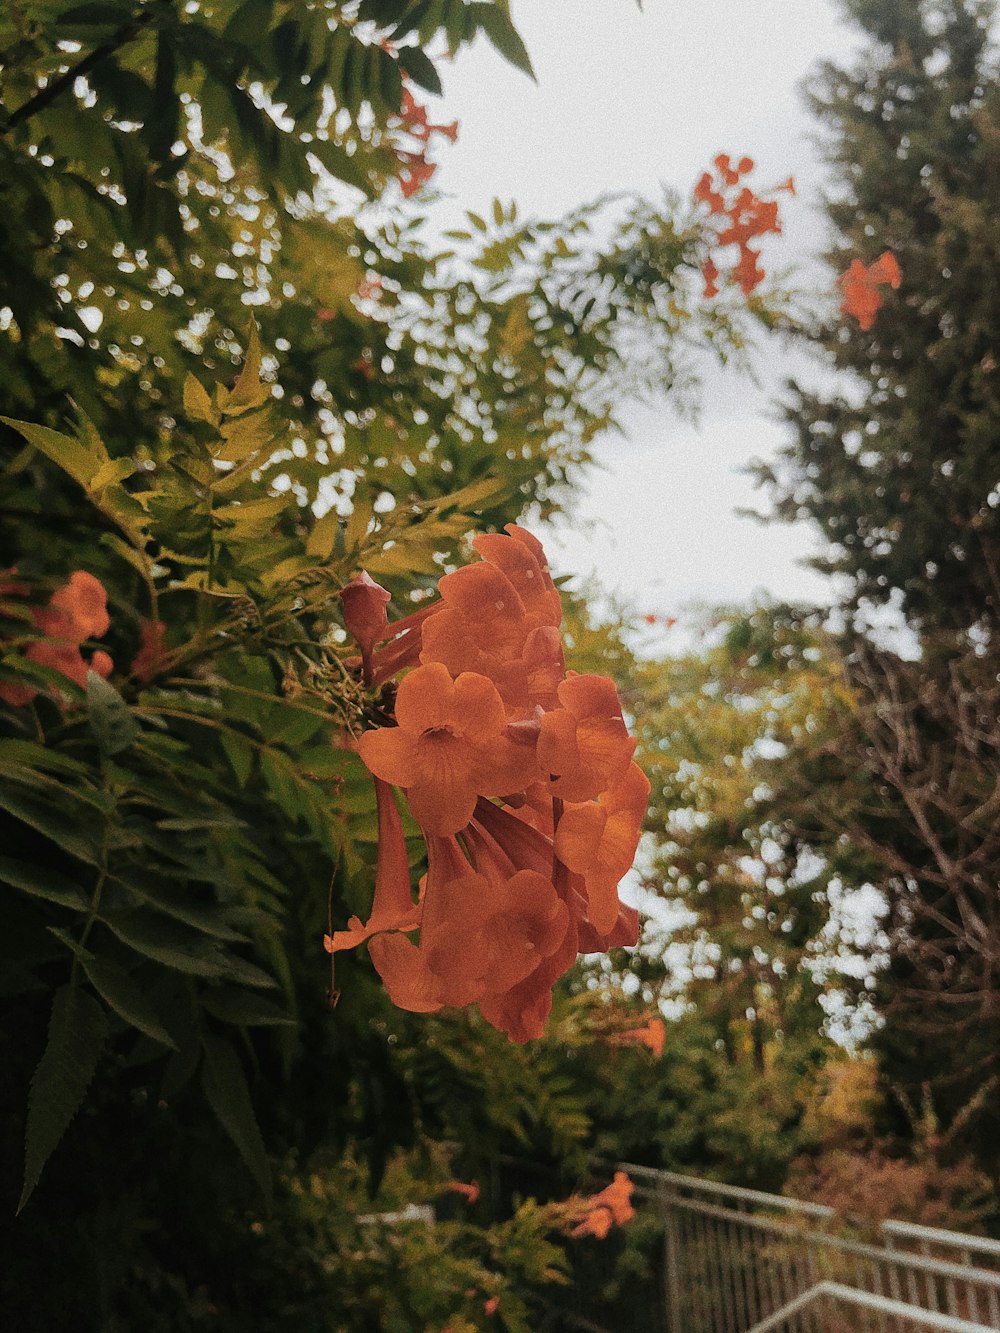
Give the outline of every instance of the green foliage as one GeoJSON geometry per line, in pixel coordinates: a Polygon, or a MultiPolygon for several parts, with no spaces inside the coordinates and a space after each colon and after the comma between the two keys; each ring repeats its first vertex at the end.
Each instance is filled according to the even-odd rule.
{"type": "Polygon", "coordinates": [[[826,210],[836,234],[829,260],[837,273],[890,249],[899,261],[903,282],[864,331],[848,317],[821,319],[799,332],[839,376],[818,388],[792,385],[785,411],[794,436],[775,466],[758,469],[775,494],[779,517],[816,521],[828,542],[818,567],[848,577],[845,609],[855,630],[843,653],[855,706],[853,720],[832,743],[820,798],[826,822],[825,855],[855,849],[847,882],[871,881],[884,898],[886,935],[868,944],[881,973],[874,999],[885,1026],[873,1038],[885,1076],[897,1091],[895,1132],[917,1138],[903,1108],[920,1101],[929,1086],[946,1131],[959,1124],[950,1163],[969,1153],[996,1178],[996,1120],[991,1108],[997,1072],[995,887],[998,876],[995,799],[998,572],[1000,561],[996,476],[998,261],[995,219],[1000,82],[991,32],[996,6],[974,0],[848,0],[844,8],[863,33],[863,55],[851,69],[826,64],[813,84],[812,105],[825,130],[834,183],[826,210]],[[863,638],[870,606],[889,606],[905,634],[896,653],[863,638]]]}
{"type": "MultiPolygon", "coordinates": [[[[496,1224],[368,1225],[361,1217],[420,1199],[445,1171],[434,1144],[458,1142],[481,1174],[502,1153],[549,1155],[582,1171],[594,1113],[559,1044],[523,1052],[461,1014],[418,1018],[392,1011],[364,956],[341,958],[334,978],[321,935],[371,905],[378,830],[372,784],[350,743],[387,701],[366,695],[352,666],[336,593],[362,566],[391,590],[393,618],[412,610],[459,559],[468,533],[559,506],[621,402],[645,392],[689,393],[700,351],[740,356],[754,312],[698,304],[701,229],[676,203],[602,201],[557,221],[524,219],[500,201],[437,252],[422,240],[418,215],[390,205],[407,141],[403,85],[439,92],[441,55],[483,36],[528,74],[531,64],[502,1],[330,0],[324,3],[16,0],[0,16],[0,565],[0,873],[6,912],[0,951],[5,1071],[0,1120],[7,1142],[27,1131],[24,1178],[4,1161],[0,1197],[26,1206],[0,1239],[9,1258],[0,1303],[18,1328],[431,1328],[487,1325],[484,1301],[497,1294],[508,1329],[538,1328],[534,1290],[564,1271],[545,1206],[498,1198],[496,1224]],[[45,660],[47,599],[80,569],[107,589],[110,629],[82,646],[95,669],[75,682],[45,660]]],[[[600,635],[579,618],[578,660],[600,654],[600,635]]]]}
{"type": "Polygon", "coordinates": [[[22,1208],[31,1194],[45,1164],[83,1100],[96,1069],[106,1034],[106,1022],[101,1008],[90,995],[70,984],[57,991],[54,998],[47,1045],[32,1081],[26,1135],[24,1184],[18,1209],[22,1208]]]}
{"type": "Polygon", "coordinates": [[[773,485],[780,517],[815,519],[829,543],[818,566],[849,578],[852,602],[899,605],[915,628],[996,633],[996,576],[1000,554],[993,441],[998,410],[995,352],[998,300],[994,185],[999,141],[997,68],[987,40],[993,5],[973,0],[893,0],[889,3],[861,1],[846,6],[865,35],[864,56],[852,70],[826,64],[813,84],[812,105],[824,125],[836,186],[827,209],[837,237],[828,258],[836,276],[856,257],[868,263],[889,248],[902,269],[902,288],[886,301],[868,332],[845,317],[825,318],[802,332],[827,366],[846,373],[832,391],[794,385],[785,412],[795,435],[775,466],[761,466],[759,474],[773,485]]]}

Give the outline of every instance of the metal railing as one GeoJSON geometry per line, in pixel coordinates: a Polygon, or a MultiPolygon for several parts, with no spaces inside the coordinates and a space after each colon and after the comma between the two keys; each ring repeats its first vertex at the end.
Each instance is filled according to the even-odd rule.
{"type": "Polygon", "coordinates": [[[894,1221],[873,1226],[870,1239],[853,1239],[835,1230],[836,1214],[826,1206],[622,1163],[635,1185],[636,1198],[653,1202],[664,1224],[664,1297],[669,1333],[924,1333],[1000,1333],[1000,1241],[894,1221]]]}

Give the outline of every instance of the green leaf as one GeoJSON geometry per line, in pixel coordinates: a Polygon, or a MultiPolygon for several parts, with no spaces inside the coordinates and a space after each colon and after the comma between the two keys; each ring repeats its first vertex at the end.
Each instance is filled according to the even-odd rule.
{"type": "Polygon", "coordinates": [[[116,754],[128,748],[139,735],[141,728],[117,690],[91,669],[87,674],[87,703],[91,726],[101,750],[108,755],[116,754]]]}
{"type": "Polygon", "coordinates": [[[83,990],[67,985],[56,992],[50,1021],[47,1045],[33,1077],[29,1097],[25,1147],[25,1167],[24,1184],[17,1211],[21,1211],[34,1189],[45,1165],[80,1106],[95,1072],[106,1033],[106,1016],[97,1001],[83,990]]]}
{"type": "Polygon", "coordinates": [[[486,34],[492,45],[510,63],[537,82],[529,54],[521,38],[507,13],[492,3],[473,3],[470,8],[478,25],[486,34]]]}
{"type": "Polygon", "coordinates": [[[90,486],[92,479],[109,460],[106,453],[96,456],[77,440],[44,426],[20,421],[7,417],[0,417],[2,421],[23,436],[28,442],[61,468],[86,489],[90,486]]]}
{"type": "Polygon", "coordinates": [[[261,1026],[294,1025],[296,1020],[277,1005],[250,992],[232,988],[209,989],[202,993],[201,1000],[205,1010],[220,1021],[241,1026],[261,1026]]]}
{"type": "Polygon", "coordinates": [[[215,941],[181,928],[169,919],[147,911],[135,911],[126,913],[108,913],[103,916],[104,922],[122,942],[139,953],[167,967],[187,974],[213,978],[223,976],[231,970],[225,953],[215,941]]]}
{"type": "Polygon", "coordinates": [[[183,395],[183,401],[185,412],[190,419],[203,421],[213,425],[218,425],[218,414],[208,393],[200,382],[192,373],[188,373],[184,382],[183,395]]]}
{"type": "Polygon", "coordinates": [[[250,776],[253,765],[253,748],[249,740],[240,733],[233,731],[224,731],[220,738],[222,746],[231,764],[240,788],[244,788],[250,776]]]}
{"type": "Polygon", "coordinates": [[[202,1066],[202,1085],[209,1104],[251,1171],[270,1207],[272,1194],[271,1172],[264,1143],[253,1108],[246,1079],[238,1057],[230,1045],[217,1037],[207,1035],[204,1039],[204,1058],[202,1066]]]}
{"type": "Polygon", "coordinates": [[[403,88],[399,62],[385,51],[378,48],[378,86],[382,101],[386,109],[392,113],[398,112],[401,105],[403,88]]]}
{"type": "Polygon", "coordinates": [[[271,397],[271,385],[262,385],[260,380],[261,360],[261,350],[257,327],[255,322],[251,326],[245,361],[234,387],[223,399],[223,410],[228,413],[259,407],[271,397]]]}
{"type": "Polygon", "coordinates": [[[71,881],[44,865],[33,865],[0,855],[0,881],[19,889],[23,892],[75,910],[83,910],[86,906],[86,900],[82,892],[71,881]]]}
{"type": "Polygon", "coordinates": [[[140,986],[130,974],[118,965],[97,957],[92,956],[81,958],[82,967],[91,983],[112,1010],[128,1023],[153,1039],[176,1050],[176,1044],[162,1025],[153,1007],[140,986]]]}
{"type": "Polygon", "coordinates": [[[56,812],[49,803],[40,802],[32,796],[15,792],[9,782],[0,787],[0,807],[17,819],[35,829],[45,837],[71,855],[89,864],[97,866],[98,862],[95,839],[88,837],[89,828],[78,819],[67,819],[65,811],[56,812]]]}
{"type": "Polygon", "coordinates": [[[405,47],[398,50],[399,65],[415,83],[433,94],[440,96],[444,93],[441,80],[436,68],[425,52],[418,47],[405,47]]]}

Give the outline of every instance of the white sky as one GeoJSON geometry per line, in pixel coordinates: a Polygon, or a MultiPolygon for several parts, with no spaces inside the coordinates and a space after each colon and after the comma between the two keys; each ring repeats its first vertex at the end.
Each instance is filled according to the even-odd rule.
{"type": "MultiPolygon", "coordinates": [[[[795,88],[820,57],[847,58],[854,36],[837,18],[832,0],[647,0],[641,13],[632,0],[514,0],[513,14],[534,61],[538,85],[509,68],[482,40],[445,71],[444,117],[461,121],[457,145],[441,145],[434,184],[448,197],[434,207],[435,214],[486,209],[492,197],[515,198],[525,214],[555,216],[603,192],[630,190],[657,199],[664,183],[687,193],[718,151],[754,157],[761,185],[795,175],[799,199],[781,195],[785,234],[770,239],[765,256],[774,268],[800,264],[824,246],[824,224],[817,210],[822,173],[810,136],[817,129],[795,88]]],[[[604,586],[625,596],[640,611],[672,615],[687,602],[745,602],[760,589],[780,598],[830,600],[828,583],[796,563],[814,544],[809,528],[761,527],[733,514],[734,507],[762,502],[739,469],[753,456],[771,456],[782,442],[785,429],[770,419],[769,392],[715,370],[705,382],[703,410],[697,428],[677,418],[666,402],[624,411],[629,440],[605,444],[573,523],[544,539],[560,573],[597,574],[604,586]]],[[[775,386],[792,368],[775,340],[762,349],[759,373],[775,386]]]]}

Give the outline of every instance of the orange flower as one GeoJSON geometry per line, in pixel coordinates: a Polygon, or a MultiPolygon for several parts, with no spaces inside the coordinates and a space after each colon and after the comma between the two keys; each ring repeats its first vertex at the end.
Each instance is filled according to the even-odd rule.
{"type": "Polygon", "coordinates": [[[731,274],[745,295],[750,295],[753,291],[764,279],[766,275],[759,262],[760,258],[759,252],[752,250],[748,245],[741,250],[740,259],[734,267],[731,274]]]}
{"type": "Polygon", "coordinates": [[[550,775],[552,793],[556,796],[571,801],[588,801],[610,786],[627,768],[636,745],[625,726],[615,684],[609,678],[596,675],[570,675],[558,688],[558,698],[563,707],[543,715],[538,743],[538,762],[543,772],[550,775]]]}
{"type": "Polygon", "coordinates": [[[463,1196],[470,1205],[475,1204],[480,1196],[480,1187],[477,1180],[467,1183],[453,1178],[445,1184],[444,1189],[463,1196]]]}
{"type": "Polygon", "coordinates": [[[67,583],[55,591],[50,598],[49,606],[64,616],[67,626],[67,637],[78,643],[88,638],[104,636],[110,626],[110,618],[107,611],[106,592],[100,581],[86,571],[75,571],[67,583]]]}
{"type": "Polygon", "coordinates": [[[437,133],[455,142],[458,134],[458,121],[447,124],[434,124],[429,122],[427,108],[416,102],[409,88],[404,88],[400,112],[398,114],[399,127],[405,136],[421,145],[417,152],[398,146],[394,149],[396,158],[403,166],[398,178],[404,198],[412,197],[436,172],[436,164],[427,160],[426,154],[432,133],[437,133]]]}
{"type": "Polygon", "coordinates": [[[400,935],[371,940],[370,956],[398,1007],[420,1011],[447,1006],[461,1007],[504,994],[525,980],[562,942],[568,923],[568,913],[549,880],[529,870],[508,874],[512,867],[498,859],[477,858],[477,871],[470,867],[453,838],[429,838],[429,862],[418,946],[400,935]]]}
{"type": "Polygon", "coordinates": [[[580,1218],[569,1234],[576,1237],[590,1235],[603,1239],[614,1225],[622,1226],[635,1216],[635,1211],[631,1204],[633,1185],[626,1172],[617,1171],[611,1184],[597,1194],[584,1198],[570,1198],[565,1205],[571,1217],[580,1218]]]}
{"type": "Polygon", "coordinates": [[[717,266],[712,259],[708,257],[702,265],[702,274],[705,280],[703,295],[706,299],[710,299],[718,295],[719,290],[718,283],[719,271],[717,266]]]}
{"type": "Polygon", "coordinates": [[[390,625],[386,617],[387,592],[362,575],[342,591],[345,623],[359,644],[365,685],[373,688],[408,670],[394,694],[395,725],[364,732],[356,750],[375,777],[379,810],[379,850],[372,915],[326,937],[330,953],[367,941],[371,959],[395,1005],[418,1013],[478,1003],[483,1019],[520,1043],[541,1035],[552,1004],[552,987],[579,953],[636,944],[639,914],[618,900],[616,889],[636,847],[649,785],[630,760],[636,743],[627,733],[616,688],[607,677],[566,675],[560,633],[561,603],[539,542],[522,528],[509,524],[505,534],[484,534],[473,543],[483,561],[441,577],[437,601],[390,625]],[[420,903],[412,903],[401,824],[387,784],[402,787],[427,840],[428,868],[420,903]],[[572,805],[570,823],[560,836],[565,800],[586,805],[583,815],[572,805]]]}
{"type": "MultiPolygon", "coordinates": [[[[759,263],[760,253],[750,248],[750,242],[764,234],[781,232],[777,200],[762,198],[746,185],[742,185],[734,196],[729,193],[740,185],[740,178],[754,169],[754,161],[749,157],[742,157],[734,168],[728,154],[718,154],[714,160],[720,188],[713,188],[711,174],[707,172],[700,177],[694,191],[695,200],[707,204],[711,220],[709,227],[711,244],[721,246],[737,245],[740,257],[729,275],[748,296],[766,276],[759,263]],[[722,227],[722,219],[726,219],[729,225],[722,227]]],[[[719,270],[710,256],[703,264],[702,273],[705,280],[704,296],[709,299],[717,295],[719,270]]],[[[793,181],[789,180],[774,189],[794,191],[793,181]]]]}
{"type": "Polygon", "coordinates": [[[872,327],[875,317],[883,302],[882,294],[878,289],[880,285],[888,285],[895,289],[899,288],[902,276],[900,266],[891,251],[886,251],[867,268],[856,257],[838,281],[844,292],[841,311],[856,318],[862,330],[867,331],[872,327]]]}
{"type": "Polygon", "coordinates": [[[164,639],[166,627],[162,621],[153,621],[143,618],[140,623],[140,646],[129,668],[129,675],[145,683],[152,679],[164,669],[166,651],[164,639]]]}
{"type": "Polygon", "coordinates": [[[619,910],[618,885],[631,866],[635,855],[648,802],[650,783],[638,765],[631,763],[624,776],[612,787],[601,793],[596,802],[568,805],[561,817],[555,837],[555,853],[569,869],[583,876],[589,901],[589,919],[599,932],[606,933],[613,928],[619,910]]]}
{"type": "Polygon", "coordinates": [[[617,1045],[639,1044],[647,1046],[657,1059],[661,1057],[665,1046],[666,1028],[662,1018],[654,1016],[642,1027],[629,1029],[610,1034],[607,1039],[610,1044],[617,1045]]]}
{"type": "Polygon", "coordinates": [[[440,835],[454,834],[470,822],[478,795],[494,796],[521,790],[538,776],[534,752],[507,738],[504,705],[493,683],[482,675],[466,671],[453,680],[445,665],[433,661],[414,670],[400,683],[396,700],[396,727],[364,732],[357,748],[368,768],[382,780],[404,787],[415,818],[427,832],[440,835]]]}
{"type": "MultiPolygon", "coordinates": [[[[86,638],[104,634],[110,626],[104,586],[87,571],[75,571],[67,583],[54,591],[47,606],[31,611],[31,619],[43,637],[32,642],[24,651],[24,657],[40,666],[56,671],[82,688],[86,686],[88,669],[105,678],[111,674],[113,663],[108,653],[98,650],[87,662],[79,649],[86,638]]],[[[34,686],[9,683],[0,685],[0,698],[12,706],[26,706],[40,693],[34,686]]],[[[21,585],[5,584],[5,591],[21,591],[21,585]]]]}
{"type": "Polygon", "coordinates": [[[585,1213],[582,1220],[573,1228],[570,1234],[574,1237],[580,1237],[590,1235],[603,1240],[610,1232],[613,1221],[610,1211],[606,1208],[597,1208],[585,1213]]]}
{"type": "Polygon", "coordinates": [[[378,819],[378,845],[375,886],[372,911],[366,924],[356,916],[350,917],[347,929],[324,937],[325,949],[330,953],[355,947],[372,936],[381,932],[415,930],[419,924],[420,908],[412,901],[408,860],[400,816],[390,786],[376,777],[375,784],[378,819]]]}
{"type": "Polygon", "coordinates": [[[364,570],[340,590],[345,625],[361,649],[364,680],[370,684],[374,675],[372,655],[376,644],[388,636],[389,630],[386,607],[391,599],[391,594],[373,580],[364,570]]]}
{"type": "Polygon", "coordinates": [[[497,1294],[484,1301],[483,1309],[485,1314],[491,1316],[496,1312],[500,1305],[500,1298],[497,1294]]]}

